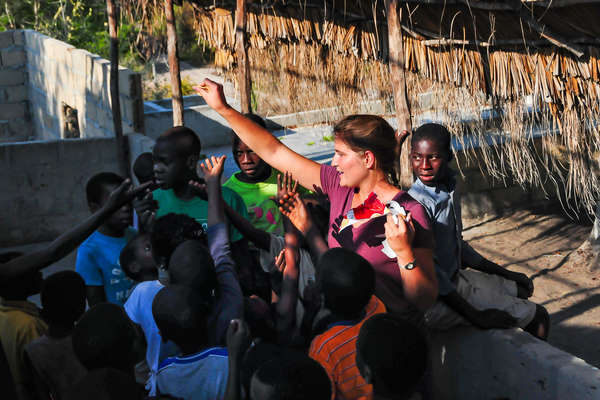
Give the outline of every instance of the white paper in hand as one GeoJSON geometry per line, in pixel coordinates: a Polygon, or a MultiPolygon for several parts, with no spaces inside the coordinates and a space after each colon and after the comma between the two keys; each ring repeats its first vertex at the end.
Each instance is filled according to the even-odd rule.
{"type": "MultiPolygon", "coordinates": [[[[399,216],[405,219],[408,214],[403,206],[393,200],[387,204],[386,207],[392,215],[395,223],[398,224],[399,220],[399,216]]],[[[386,238],[382,243],[383,247],[381,251],[389,258],[397,258],[397,256],[388,243],[386,238]]]]}

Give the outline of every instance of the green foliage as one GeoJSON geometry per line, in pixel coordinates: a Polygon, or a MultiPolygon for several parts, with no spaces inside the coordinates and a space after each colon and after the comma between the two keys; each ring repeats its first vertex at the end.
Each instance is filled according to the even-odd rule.
{"type": "MultiPolygon", "coordinates": [[[[58,0],[54,1],[32,0],[5,0],[4,12],[0,18],[0,31],[11,29],[33,29],[62,41],[69,43],[78,48],[82,48],[108,59],[110,55],[110,38],[108,33],[107,14],[105,1],[97,0],[58,0]]],[[[134,44],[140,28],[133,24],[121,23],[118,28],[119,50],[119,58],[121,64],[135,69],[143,67],[136,52],[134,44]]]]}
{"type": "Polygon", "coordinates": [[[330,135],[327,135],[323,136],[322,140],[325,142],[332,142],[334,141],[334,137],[330,135]]]}
{"type": "MultiPolygon", "coordinates": [[[[144,100],[160,100],[166,98],[171,98],[172,91],[172,87],[170,83],[165,83],[161,84],[153,84],[149,85],[144,88],[144,100]]],[[[181,85],[182,95],[185,96],[195,94],[195,90],[192,87],[198,84],[185,77],[181,78],[181,85]]]]}

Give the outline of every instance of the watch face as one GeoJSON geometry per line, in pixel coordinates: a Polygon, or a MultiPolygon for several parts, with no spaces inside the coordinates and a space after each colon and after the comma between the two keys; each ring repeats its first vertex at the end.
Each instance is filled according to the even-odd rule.
{"type": "Polygon", "coordinates": [[[413,262],[411,262],[407,264],[404,268],[407,270],[411,270],[415,268],[415,263],[413,262]]]}

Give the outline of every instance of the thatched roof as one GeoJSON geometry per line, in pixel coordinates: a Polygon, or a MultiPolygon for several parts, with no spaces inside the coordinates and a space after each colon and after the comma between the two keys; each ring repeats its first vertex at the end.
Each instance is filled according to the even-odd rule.
{"type": "MultiPolygon", "coordinates": [[[[582,0],[522,1],[518,0],[416,0],[401,2],[406,71],[410,71],[408,81],[413,110],[418,113],[415,95],[424,90],[443,92],[438,98],[437,110],[445,113],[447,123],[459,139],[464,139],[464,128],[456,109],[491,107],[502,111],[502,117],[494,124],[501,134],[511,139],[498,152],[501,161],[491,165],[490,170],[497,177],[514,179],[524,185],[534,184],[539,187],[548,179],[556,183],[567,196],[590,209],[600,195],[600,182],[596,174],[596,158],[600,151],[600,136],[595,125],[600,120],[600,24],[596,21],[600,15],[600,1],[582,0]],[[541,128],[559,132],[545,137],[543,151],[539,154],[531,144],[531,130],[541,128]]],[[[392,99],[387,62],[387,27],[383,0],[255,0],[248,3],[249,57],[253,79],[259,92],[269,85],[274,89],[263,101],[269,101],[274,97],[287,97],[292,106],[309,101],[315,108],[323,106],[319,101],[353,104],[365,99],[380,98],[392,99]]],[[[199,37],[216,49],[216,64],[229,69],[235,67],[235,0],[193,0],[199,37]]],[[[481,135],[487,122],[480,115],[475,118],[474,132],[481,135]]]]}

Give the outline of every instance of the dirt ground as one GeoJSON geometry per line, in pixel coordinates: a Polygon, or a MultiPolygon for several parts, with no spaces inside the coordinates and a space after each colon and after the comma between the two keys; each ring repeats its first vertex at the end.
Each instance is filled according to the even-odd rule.
{"type": "Polygon", "coordinates": [[[484,256],[506,268],[524,273],[533,278],[535,289],[532,301],[544,305],[550,314],[552,323],[549,340],[551,344],[578,357],[595,366],[600,368],[600,269],[590,269],[591,261],[586,252],[577,250],[591,232],[591,224],[584,225],[575,223],[558,211],[554,213],[519,210],[509,216],[464,220],[464,238],[484,256]]]}

